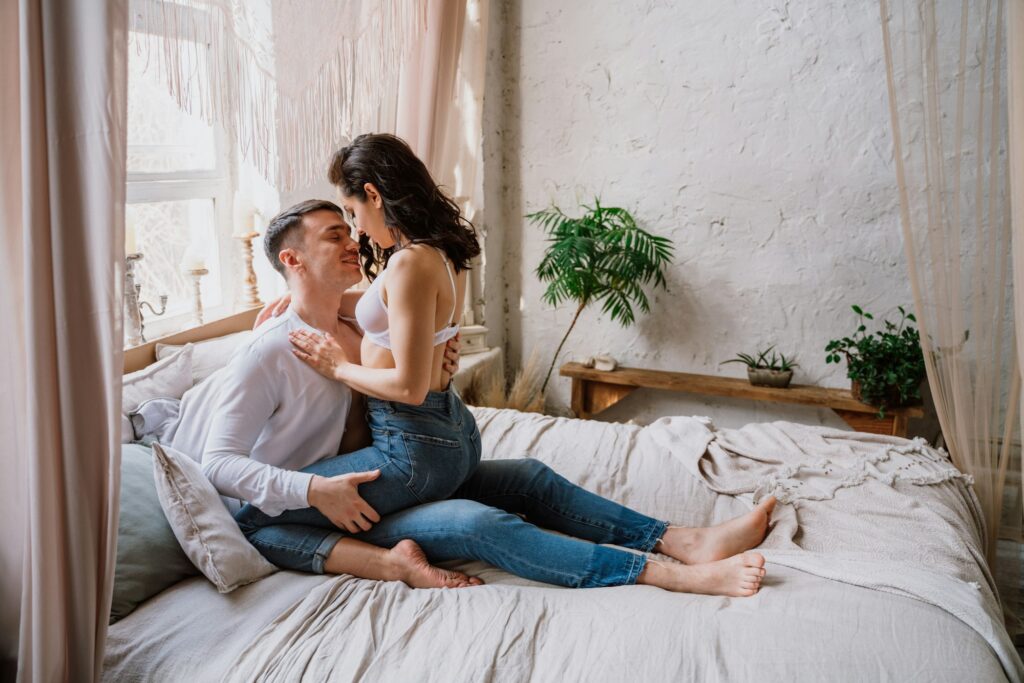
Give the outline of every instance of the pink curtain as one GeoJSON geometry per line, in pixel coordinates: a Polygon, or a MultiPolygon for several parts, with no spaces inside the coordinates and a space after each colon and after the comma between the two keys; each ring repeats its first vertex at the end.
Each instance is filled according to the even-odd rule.
{"type": "Polygon", "coordinates": [[[0,11],[0,61],[4,96],[0,103],[0,216],[5,239],[0,273],[0,356],[4,365],[0,449],[0,498],[4,520],[0,620],[5,660],[17,653],[18,681],[91,681],[100,677],[116,549],[119,438],[116,418],[120,404],[121,334],[120,320],[126,141],[127,0],[24,0],[2,3],[0,11]]]}
{"type": "MultiPolygon", "coordinates": [[[[482,106],[486,60],[488,0],[426,0],[426,31],[419,36],[402,65],[398,86],[394,129],[424,161],[434,177],[456,201],[467,218],[477,224],[482,203],[482,106]]],[[[471,273],[470,291],[463,316],[463,324],[472,324],[480,316],[473,308],[482,298],[484,263],[478,263],[471,273]]],[[[481,229],[478,233],[482,241],[484,235],[481,229]]]]}

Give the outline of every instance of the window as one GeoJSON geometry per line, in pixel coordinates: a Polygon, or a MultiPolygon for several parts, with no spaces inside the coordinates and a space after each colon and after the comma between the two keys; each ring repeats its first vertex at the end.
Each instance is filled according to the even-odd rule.
{"type": "MultiPolygon", "coordinates": [[[[162,37],[135,32],[129,58],[126,236],[126,253],[140,253],[144,256],[134,264],[135,282],[141,286],[140,298],[158,308],[161,295],[167,295],[166,309],[159,315],[144,311],[146,341],[193,325],[194,279],[186,270],[203,267],[209,272],[200,278],[203,313],[206,321],[228,314],[233,309],[238,245],[232,243],[232,157],[224,132],[181,110],[167,89],[159,68],[149,62],[165,48],[162,37]]],[[[193,60],[195,69],[206,69],[203,50],[191,50],[182,57],[193,60]]]]}

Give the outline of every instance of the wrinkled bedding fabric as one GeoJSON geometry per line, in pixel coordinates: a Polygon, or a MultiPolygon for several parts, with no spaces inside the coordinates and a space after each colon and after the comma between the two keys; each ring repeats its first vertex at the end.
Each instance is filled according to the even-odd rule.
{"type": "Polygon", "coordinates": [[[646,427],[564,419],[476,408],[487,458],[536,457],[586,488],[673,523],[703,527],[747,511],[754,499],[772,493],[782,500],[764,548],[769,573],[758,596],[739,599],[675,594],[644,586],[577,590],[538,585],[475,562],[456,565],[485,579],[485,587],[455,590],[412,590],[401,584],[282,572],[224,597],[199,578],[184,582],[155,597],[109,630],[105,680],[345,681],[350,680],[502,681],[637,680],[930,680],[1021,680],[1021,663],[998,622],[998,605],[980,553],[982,543],[977,504],[968,482],[937,452],[910,441],[780,423],[719,431],[703,418],[666,418],[646,427]]]}

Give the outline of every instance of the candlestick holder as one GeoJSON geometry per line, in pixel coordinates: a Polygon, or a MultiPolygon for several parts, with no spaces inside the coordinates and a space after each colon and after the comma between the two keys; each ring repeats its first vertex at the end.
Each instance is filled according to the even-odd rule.
{"type": "Polygon", "coordinates": [[[140,300],[141,285],[136,282],[135,267],[138,261],[143,260],[143,254],[138,252],[126,255],[124,300],[125,316],[125,331],[128,347],[133,347],[147,342],[144,332],[144,320],[143,309],[147,306],[154,316],[163,315],[166,311],[167,295],[159,295],[160,307],[159,311],[149,302],[140,300]]]}
{"type": "Polygon", "coordinates": [[[234,236],[241,242],[243,259],[245,267],[245,276],[244,281],[246,289],[246,299],[245,303],[247,307],[256,307],[263,306],[263,302],[259,299],[257,280],[253,265],[254,258],[252,240],[260,235],[254,231],[234,236]]]}
{"type": "Polygon", "coordinates": [[[207,268],[191,268],[187,270],[193,282],[193,317],[195,325],[199,326],[204,323],[203,314],[203,307],[201,291],[201,278],[209,272],[207,268]]]}

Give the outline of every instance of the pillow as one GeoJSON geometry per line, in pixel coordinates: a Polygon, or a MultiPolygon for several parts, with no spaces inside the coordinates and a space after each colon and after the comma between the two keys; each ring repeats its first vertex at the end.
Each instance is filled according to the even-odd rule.
{"type": "MultiPolygon", "coordinates": [[[[227,365],[234,352],[251,339],[254,333],[251,329],[199,342],[193,342],[192,370],[193,384],[197,384],[205,379],[215,371],[227,365]]],[[[155,348],[156,358],[161,359],[167,357],[183,347],[158,343],[155,348]]]]}
{"type": "Polygon", "coordinates": [[[160,397],[180,399],[185,392],[192,386],[192,345],[186,345],[176,353],[154,363],[143,369],[123,377],[122,400],[122,443],[129,443],[135,439],[128,414],[137,410],[142,403],[150,399],[160,397]]]}
{"type": "Polygon", "coordinates": [[[121,485],[115,575],[110,620],[111,624],[132,612],[138,604],[181,580],[199,573],[182,550],[163,513],[154,482],[151,450],[144,446],[129,443],[121,449],[121,485]]]}
{"type": "Polygon", "coordinates": [[[202,472],[199,464],[188,456],[158,443],[153,443],[153,471],[160,503],[167,519],[181,547],[192,562],[217,588],[220,593],[227,593],[238,587],[255,581],[277,571],[246,539],[223,503],[217,491],[202,472]]]}

